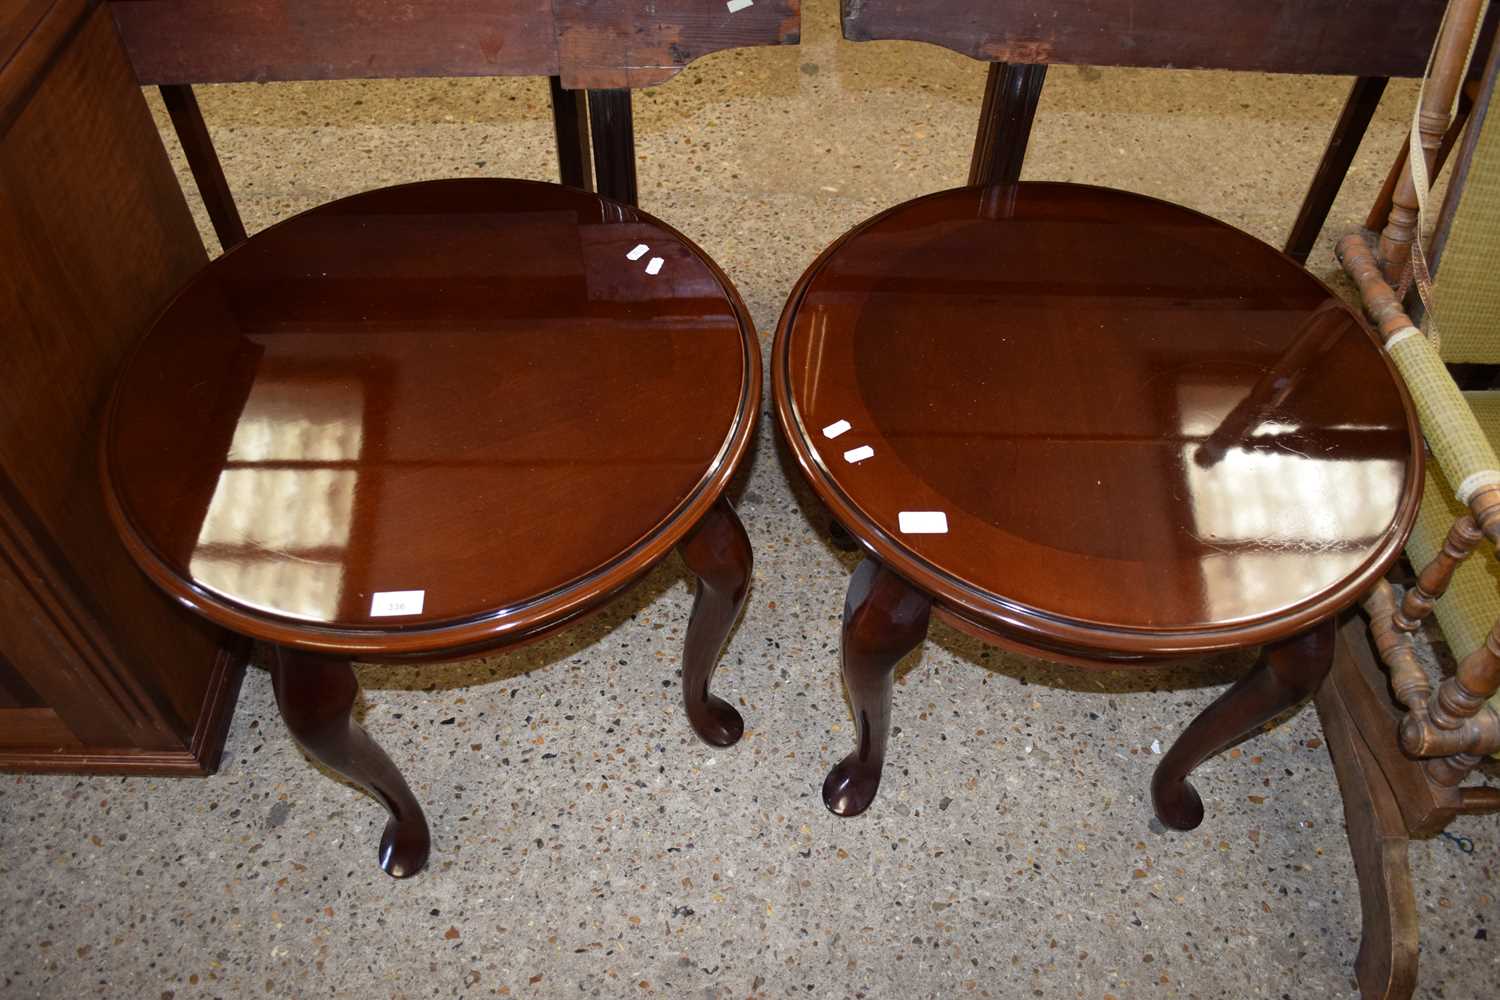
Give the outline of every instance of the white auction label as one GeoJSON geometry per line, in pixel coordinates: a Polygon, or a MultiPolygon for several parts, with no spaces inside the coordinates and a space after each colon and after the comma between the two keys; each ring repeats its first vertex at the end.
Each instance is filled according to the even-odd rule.
{"type": "Polygon", "coordinates": [[[841,419],[823,428],[822,432],[826,438],[832,439],[837,437],[851,429],[851,425],[849,421],[841,419]]]}
{"type": "Polygon", "coordinates": [[[900,531],[904,533],[919,534],[927,534],[948,533],[947,515],[941,511],[902,511],[898,514],[900,531]]]}
{"type": "Polygon", "coordinates": [[[370,613],[371,617],[415,615],[423,611],[425,594],[425,590],[407,590],[409,591],[379,592],[373,594],[370,613]]]}

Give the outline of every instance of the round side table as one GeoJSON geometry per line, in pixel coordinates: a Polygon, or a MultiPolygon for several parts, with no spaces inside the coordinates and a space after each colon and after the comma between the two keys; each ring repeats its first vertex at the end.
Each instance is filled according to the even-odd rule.
{"type": "Polygon", "coordinates": [[[1190,724],[1158,766],[1151,789],[1161,821],[1186,830],[1202,821],[1202,801],[1186,779],[1194,767],[1313,692],[1331,666],[1334,616],[1357,600],[1397,557],[1419,506],[1423,462],[1417,424],[1403,386],[1360,318],[1292,260],[1240,231],[1190,210],[1138,195],[1072,184],[1024,183],[943,192],[899,205],[856,227],[825,251],[801,277],[781,317],[771,362],[777,419],[801,471],[866,557],[850,581],[842,625],[842,666],[856,721],[856,749],[830,772],[822,793],[830,811],[855,816],[874,800],[886,751],[893,669],[925,637],[931,613],[986,641],[1083,667],[1118,667],[1241,647],[1266,647],[1256,667],[1190,724]]]}
{"type": "Polygon", "coordinates": [[[684,236],[639,210],[558,185],[506,180],[449,180],[380,189],[330,203],[269,228],[207,265],[168,306],[125,364],[109,408],[101,453],[107,502],[121,537],[142,569],[174,599],[222,626],[272,644],[275,697],[290,732],[312,756],[374,795],[391,813],[379,847],[380,866],[398,878],[421,870],[430,849],[427,822],[398,770],[349,715],[358,688],[350,660],[452,659],[534,639],[596,610],[677,548],[698,584],[682,662],[685,706],[696,733],[714,746],[732,745],[744,731],[738,712],[708,690],[719,652],[745,600],[752,560],[749,539],[723,492],[750,445],[760,397],[759,345],[746,308],[722,271],[684,236]]]}

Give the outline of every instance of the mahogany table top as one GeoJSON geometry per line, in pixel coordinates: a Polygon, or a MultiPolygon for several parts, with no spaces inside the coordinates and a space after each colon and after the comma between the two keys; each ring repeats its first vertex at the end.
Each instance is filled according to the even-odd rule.
{"type": "Polygon", "coordinates": [[[268,229],[207,266],[164,311],[119,376],[103,444],[106,491],[118,525],[138,562],[179,600],[227,626],[272,642],[355,655],[418,655],[478,648],[524,638],[579,616],[635,579],[672,548],[718,497],[748,445],[758,409],[760,372],[757,338],[743,303],[720,269],[685,237],[644,213],[571,188],[523,181],[451,180],[382,189],[330,203],[268,229]]]}
{"type": "Polygon", "coordinates": [[[1295,262],[1247,234],[1193,211],[1142,196],[1079,185],[1027,182],[1017,186],[950,190],[900,205],[854,228],[812,264],[793,292],[778,329],[772,364],[778,418],[802,469],[834,514],[867,548],[968,623],[1033,646],[1098,654],[1166,655],[1268,641],[1338,611],[1361,595],[1399,552],[1416,512],[1421,478],[1420,438],[1406,392],[1360,318],[1295,262]]]}

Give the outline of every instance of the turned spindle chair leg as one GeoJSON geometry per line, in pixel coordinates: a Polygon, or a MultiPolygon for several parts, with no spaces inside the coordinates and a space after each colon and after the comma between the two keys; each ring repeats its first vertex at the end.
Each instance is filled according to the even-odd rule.
{"type": "Polygon", "coordinates": [[[1408,621],[1401,610],[1394,586],[1381,579],[1362,603],[1370,622],[1370,633],[1381,660],[1386,666],[1392,691],[1400,705],[1424,716],[1431,687],[1430,680],[1415,651],[1411,638],[1412,628],[1396,625],[1398,617],[1408,621]]]}
{"type": "Polygon", "coordinates": [[[1455,520],[1437,554],[1421,571],[1414,585],[1406,591],[1398,612],[1393,619],[1393,625],[1404,632],[1415,632],[1434,609],[1437,602],[1446,592],[1458,567],[1475,549],[1483,537],[1473,516],[1466,514],[1455,520]]]}
{"type": "Polygon", "coordinates": [[[1402,171],[1392,195],[1391,211],[1379,238],[1379,255],[1385,280],[1393,284],[1399,282],[1411,258],[1411,248],[1419,222],[1419,195],[1410,165],[1411,157],[1420,155],[1430,185],[1439,147],[1450,124],[1449,112],[1453,107],[1464,74],[1471,42],[1483,7],[1481,0],[1452,0],[1438,39],[1431,73],[1424,87],[1422,103],[1418,113],[1420,148],[1408,150],[1408,168],[1402,171]]]}
{"type": "Polygon", "coordinates": [[[1485,756],[1500,749],[1500,712],[1488,702],[1500,687],[1500,621],[1496,621],[1483,644],[1460,662],[1454,675],[1444,679],[1429,697],[1425,716],[1413,710],[1403,722],[1400,735],[1403,749],[1412,756],[1438,758],[1428,762],[1428,773],[1439,785],[1456,786],[1485,756]]]}
{"type": "Polygon", "coordinates": [[[271,669],[276,701],[289,731],[309,755],[378,799],[390,814],[381,839],[378,858],[381,868],[395,878],[411,877],[425,866],[430,850],[430,835],[425,816],[398,769],[381,749],[352,718],[352,709],[359,688],[348,659],[322,656],[278,647],[271,669]]]}
{"type": "Polygon", "coordinates": [[[1156,814],[1165,825],[1181,830],[1195,829],[1204,817],[1201,797],[1186,779],[1198,765],[1256,730],[1266,722],[1310,696],[1317,689],[1332,665],[1335,624],[1330,618],[1293,637],[1265,648],[1255,667],[1193,720],[1167,753],[1153,775],[1151,787],[1156,814]]]}
{"type": "Polygon", "coordinates": [[[753,565],[751,546],[742,523],[728,501],[722,497],[679,546],[681,557],[698,582],[686,637],[683,664],[683,694],[689,720],[696,733],[708,744],[722,747],[732,745],[742,737],[744,726],[741,716],[728,702],[709,693],[709,686],[725,642],[746,601],[753,565]]]}
{"type": "Polygon", "coordinates": [[[825,780],[822,793],[826,808],[838,815],[847,817],[861,814],[871,804],[878,789],[888,741],[893,672],[901,659],[925,639],[931,611],[931,599],[869,556],[853,572],[846,597],[841,640],[842,671],[853,711],[856,731],[856,749],[831,770],[825,780]]]}
{"type": "Polygon", "coordinates": [[[1454,674],[1441,682],[1429,703],[1429,714],[1434,725],[1445,730],[1457,729],[1480,712],[1500,687],[1500,621],[1496,621],[1483,644],[1460,661],[1454,674]]]}

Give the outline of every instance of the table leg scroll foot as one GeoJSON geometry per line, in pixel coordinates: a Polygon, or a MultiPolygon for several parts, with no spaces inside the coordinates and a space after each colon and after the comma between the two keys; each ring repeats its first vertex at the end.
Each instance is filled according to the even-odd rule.
{"type": "Polygon", "coordinates": [[[397,768],[383,751],[351,717],[358,686],[350,661],[278,647],[271,671],[277,704],[291,734],[309,755],[378,799],[390,814],[381,839],[378,860],[381,868],[394,878],[412,877],[425,866],[430,850],[430,834],[424,814],[397,768]]]}
{"type": "Polygon", "coordinates": [[[1196,829],[1203,817],[1202,800],[1187,778],[1200,763],[1215,755],[1314,693],[1332,665],[1335,623],[1330,618],[1293,637],[1266,647],[1254,668],[1193,720],[1158,765],[1151,784],[1153,804],[1160,822],[1179,830],[1196,829]]]}
{"type": "Polygon", "coordinates": [[[892,682],[895,667],[926,635],[931,610],[931,599],[874,559],[867,557],[854,571],[847,594],[842,628],[842,668],[854,715],[856,731],[856,749],[832,769],[825,780],[822,793],[826,807],[835,814],[847,817],[860,814],[871,805],[878,789],[888,741],[892,682]]]}
{"type": "Polygon", "coordinates": [[[683,695],[690,723],[701,739],[713,746],[728,747],[742,737],[745,725],[738,711],[726,701],[708,692],[711,679],[717,666],[723,646],[746,601],[753,565],[752,551],[745,529],[729,502],[722,497],[678,547],[684,561],[697,580],[697,589],[686,637],[683,664],[683,695]]]}

